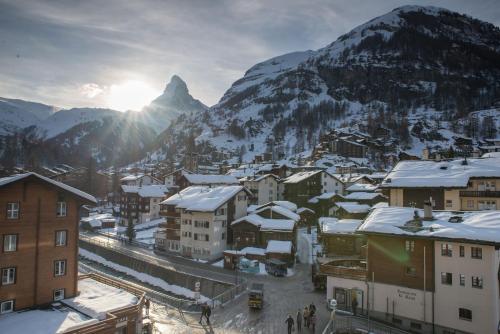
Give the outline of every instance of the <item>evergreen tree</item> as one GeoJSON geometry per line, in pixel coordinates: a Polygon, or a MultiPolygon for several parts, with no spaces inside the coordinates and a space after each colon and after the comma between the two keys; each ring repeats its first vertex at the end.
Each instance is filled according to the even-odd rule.
{"type": "Polygon", "coordinates": [[[126,231],[126,235],[128,238],[130,244],[136,236],[136,233],[134,229],[134,226],[132,217],[129,217],[128,219],[128,223],[126,231]]]}

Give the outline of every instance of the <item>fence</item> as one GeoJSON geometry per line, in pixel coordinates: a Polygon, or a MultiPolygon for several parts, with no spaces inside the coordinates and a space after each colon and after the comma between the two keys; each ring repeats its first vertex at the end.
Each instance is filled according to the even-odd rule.
{"type": "Polygon", "coordinates": [[[336,315],[335,319],[331,319],[327,324],[322,333],[323,334],[349,334],[353,333],[360,334],[368,333],[379,334],[409,334],[411,333],[392,327],[388,326],[378,322],[362,317],[355,317],[350,315],[344,316],[336,315]]]}

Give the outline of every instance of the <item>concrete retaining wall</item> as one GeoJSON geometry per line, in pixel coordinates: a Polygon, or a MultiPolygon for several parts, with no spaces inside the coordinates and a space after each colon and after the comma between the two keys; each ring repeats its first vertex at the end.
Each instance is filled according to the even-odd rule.
{"type": "Polygon", "coordinates": [[[230,289],[233,285],[203,277],[197,276],[182,272],[176,271],[175,268],[168,268],[128,255],[111,248],[107,248],[99,245],[80,240],[78,245],[82,248],[120,265],[128,267],[136,271],[150,275],[161,279],[170,284],[186,288],[194,291],[196,282],[200,282],[200,294],[212,298],[230,289]]]}

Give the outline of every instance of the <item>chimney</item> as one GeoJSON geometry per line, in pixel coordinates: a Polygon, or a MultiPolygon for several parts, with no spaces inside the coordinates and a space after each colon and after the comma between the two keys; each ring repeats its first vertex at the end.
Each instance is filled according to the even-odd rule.
{"type": "Polygon", "coordinates": [[[432,208],[432,204],[431,200],[428,200],[424,201],[424,220],[432,220],[433,218],[432,208]]]}

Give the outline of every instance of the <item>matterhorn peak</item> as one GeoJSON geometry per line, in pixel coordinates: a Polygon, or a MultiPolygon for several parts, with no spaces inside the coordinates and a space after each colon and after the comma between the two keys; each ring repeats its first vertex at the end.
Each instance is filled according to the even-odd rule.
{"type": "Polygon", "coordinates": [[[166,86],[164,91],[164,95],[165,94],[169,96],[188,95],[189,93],[187,86],[187,84],[177,75],[173,75],[170,80],[170,81],[166,86]]]}

